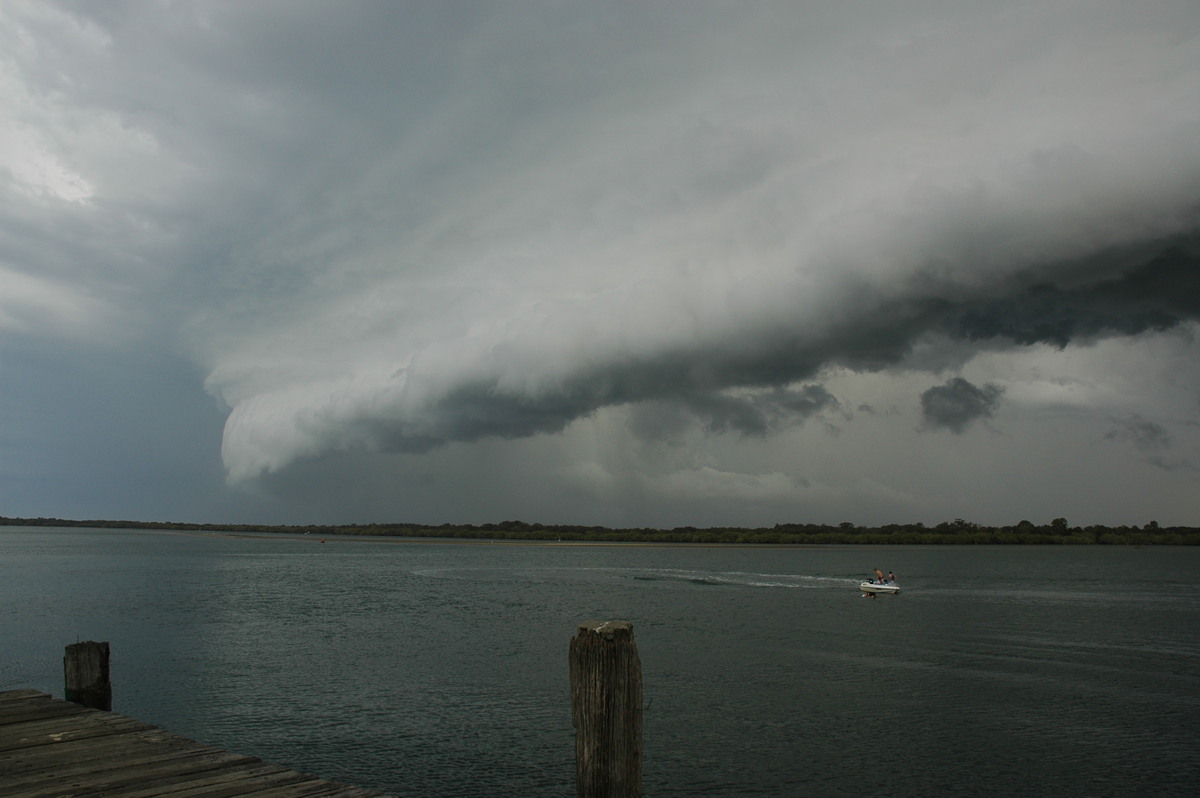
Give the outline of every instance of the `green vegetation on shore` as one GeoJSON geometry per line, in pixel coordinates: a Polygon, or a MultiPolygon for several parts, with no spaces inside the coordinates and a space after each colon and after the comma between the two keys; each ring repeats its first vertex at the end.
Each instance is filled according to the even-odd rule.
{"type": "Polygon", "coordinates": [[[55,518],[0,518],[0,526],[38,526],[300,534],[485,539],[497,540],[713,544],[926,544],[1093,544],[1116,545],[1200,545],[1200,527],[1160,527],[1154,520],[1140,527],[1072,526],[1062,517],[1040,526],[1024,520],[1012,526],[985,526],[959,519],[930,526],[920,523],[862,527],[846,521],[837,525],[813,524],[778,524],[771,528],[681,527],[670,529],[633,528],[615,529],[595,526],[555,525],[509,521],[479,525],[371,524],[287,526],[59,519],[55,518]]]}

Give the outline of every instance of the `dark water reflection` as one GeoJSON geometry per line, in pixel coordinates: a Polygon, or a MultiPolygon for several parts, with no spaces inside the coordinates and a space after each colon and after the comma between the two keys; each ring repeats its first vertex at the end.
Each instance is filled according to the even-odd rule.
{"type": "Polygon", "coordinates": [[[271,538],[0,528],[1,689],[33,687],[60,695],[62,646],[79,638],[112,641],[115,709],[180,733],[336,779],[413,796],[572,795],[574,758],[565,651],[579,620],[619,617],[633,621],[646,677],[645,782],[647,795],[1192,795],[1200,762],[1200,600],[1190,586],[1200,551],[1178,548],[692,548],[529,546],[271,538]],[[906,592],[866,601],[854,587],[875,566],[898,571],[906,592]]]}

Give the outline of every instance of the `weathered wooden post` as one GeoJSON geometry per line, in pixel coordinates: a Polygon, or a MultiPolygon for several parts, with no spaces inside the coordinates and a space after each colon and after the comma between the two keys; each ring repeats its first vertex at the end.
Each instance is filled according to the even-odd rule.
{"type": "Polygon", "coordinates": [[[112,711],[112,695],[110,679],[110,648],[108,642],[88,641],[67,645],[64,660],[65,684],[65,699],[91,708],[112,711]]]}
{"type": "Polygon", "coordinates": [[[642,682],[641,665],[631,625],[628,621],[589,621],[581,624],[570,644],[570,674],[573,708],[573,724],[576,730],[577,798],[633,798],[642,796],[642,682]]]}

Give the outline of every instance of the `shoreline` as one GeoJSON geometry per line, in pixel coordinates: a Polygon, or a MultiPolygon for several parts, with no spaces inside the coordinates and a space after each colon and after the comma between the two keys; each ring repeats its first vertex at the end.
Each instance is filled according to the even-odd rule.
{"type": "Polygon", "coordinates": [[[1061,518],[1049,526],[1035,527],[1026,521],[1015,527],[984,527],[959,520],[929,528],[921,524],[872,527],[809,525],[778,525],[773,528],[742,528],[610,529],[601,527],[553,526],[508,521],[498,525],[405,525],[289,526],[196,524],[163,522],[77,521],[58,519],[17,519],[0,517],[0,535],[5,527],[16,529],[75,529],[184,534],[188,535],[328,541],[456,544],[465,545],[702,548],[811,548],[880,546],[1095,546],[1200,546],[1200,527],[1067,527],[1061,518]]]}

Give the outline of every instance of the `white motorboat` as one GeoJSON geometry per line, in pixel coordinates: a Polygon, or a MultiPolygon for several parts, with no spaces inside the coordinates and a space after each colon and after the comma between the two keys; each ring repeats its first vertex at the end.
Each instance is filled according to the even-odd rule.
{"type": "Polygon", "coordinates": [[[859,586],[863,593],[869,595],[874,595],[880,593],[887,593],[891,594],[900,593],[900,586],[894,582],[883,582],[863,581],[859,586]]]}

